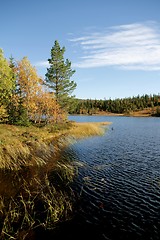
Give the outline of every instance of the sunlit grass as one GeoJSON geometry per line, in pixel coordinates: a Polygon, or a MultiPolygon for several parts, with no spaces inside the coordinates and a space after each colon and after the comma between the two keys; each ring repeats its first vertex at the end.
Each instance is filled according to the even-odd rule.
{"type": "Polygon", "coordinates": [[[53,130],[51,126],[40,128],[32,126],[28,127],[17,127],[9,125],[0,124],[0,169],[9,169],[13,170],[15,169],[19,169],[23,166],[31,165],[33,166],[40,165],[44,164],[47,159],[51,156],[53,151],[57,150],[56,146],[53,147],[53,139],[60,137],[64,130],[59,131],[53,130]]]}
{"type": "Polygon", "coordinates": [[[92,123],[77,123],[74,122],[63,125],[55,126],[48,126],[40,128],[32,126],[28,127],[20,127],[8,125],[0,124],[0,169],[10,169],[12,170],[17,169],[17,170],[24,166],[37,166],[45,164],[48,158],[62,147],[70,143],[71,137],[82,138],[96,135],[100,135],[104,134],[106,128],[102,127],[104,125],[108,125],[108,122],[92,123]]]}
{"type": "Polygon", "coordinates": [[[72,195],[73,193],[69,186],[69,184],[74,178],[76,171],[76,167],[65,159],[61,159],[61,151],[66,146],[72,142],[72,138],[77,139],[92,136],[104,134],[106,127],[104,126],[110,123],[77,123],[73,122],[65,126],[48,126],[40,128],[32,126],[28,127],[19,127],[0,124],[0,169],[1,173],[0,178],[1,185],[0,192],[0,231],[1,229],[0,238],[3,239],[32,239],[32,235],[36,229],[40,228],[47,229],[53,229],[56,223],[68,219],[72,213],[72,195]]]}
{"type": "Polygon", "coordinates": [[[103,135],[105,133],[106,129],[104,126],[106,126],[110,124],[109,122],[89,122],[85,123],[73,123],[73,127],[69,130],[69,134],[72,136],[79,138],[89,137],[90,136],[103,135]]]}

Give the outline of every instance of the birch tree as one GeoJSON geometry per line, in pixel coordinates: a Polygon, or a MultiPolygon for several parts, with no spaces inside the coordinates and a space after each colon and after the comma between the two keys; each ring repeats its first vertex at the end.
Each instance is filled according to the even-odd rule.
{"type": "Polygon", "coordinates": [[[0,120],[1,122],[9,120],[8,119],[8,114],[7,110],[9,105],[13,90],[15,86],[15,79],[13,78],[13,74],[12,69],[11,69],[7,60],[4,56],[3,53],[2,49],[0,49],[0,120]]]}

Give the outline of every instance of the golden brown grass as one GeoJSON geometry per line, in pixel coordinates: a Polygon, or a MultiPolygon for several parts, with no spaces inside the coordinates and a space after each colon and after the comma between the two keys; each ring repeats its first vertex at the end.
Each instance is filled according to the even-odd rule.
{"type": "Polygon", "coordinates": [[[47,126],[42,128],[32,127],[19,127],[0,124],[0,180],[1,184],[0,193],[0,239],[35,239],[31,237],[35,230],[41,227],[45,229],[50,229],[54,228],[56,223],[70,218],[72,213],[73,197],[73,193],[68,184],[72,181],[76,171],[75,167],[70,161],[60,159],[60,149],[70,142],[69,140],[73,138],[82,138],[97,135],[101,135],[104,133],[105,129],[104,125],[108,125],[110,123],[72,123],[66,128],[60,127],[61,130],[57,130],[54,126],[47,126]]]}
{"type": "Polygon", "coordinates": [[[60,127],[60,130],[58,130],[53,126],[48,126],[41,128],[36,127],[32,126],[28,127],[24,127],[0,124],[0,169],[9,169],[13,170],[17,169],[17,170],[24,166],[39,166],[45,164],[48,158],[50,158],[58,149],[69,143],[69,137],[81,138],[98,135],[102,135],[106,129],[102,125],[108,125],[108,122],[82,123],[78,123],[72,122],[74,123],[69,123],[64,127],[66,128],[60,127]]]}
{"type": "Polygon", "coordinates": [[[8,125],[0,124],[0,169],[10,169],[12,170],[19,169],[23,166],[33,166],[40,165],[44,164],[47,159],[52,155],[53,149],[50,143],[54,140],[52,139],[58,138],[63,131],[61,133],[56,131],[52,132],[50,127],[37,128],[33,126],[29,127],[19,127],[8,125]]]}
{"type": "Polygon", "coordinates": [[[156,114],[156,107],[152,108],[147,108],[145,109],[132,112],[129,113],[129,115],[135,117],[133,116],[138,117],[148,117],[153,115],[156,114]]]}
{"type": "Polygon", "coordinates": [[[86,137],[99,135],[103,135],[106,129],[106,128],[103,127],[106,126],[110,124],[109,122],[89,122],[79,123],[75,122],[77,123],[73,123],[73,127],[69,130],[69,135],[70,135],[77,138],[82,138],[86,137]]]}

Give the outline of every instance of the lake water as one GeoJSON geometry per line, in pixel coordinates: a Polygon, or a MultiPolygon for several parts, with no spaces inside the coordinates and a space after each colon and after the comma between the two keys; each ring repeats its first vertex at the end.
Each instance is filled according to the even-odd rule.
{"type": "Polygon", "coordinates": [[[124,240],[129,239],[160,239],[160,118],[146,118],[124,117],[90,116],[70,116],[70,119],[79,122],[96,122],[107,121],[112,122],[104,136],[98,136],[85,139],[79,141],[68,148],[65,153],[72,161],[74,160],[78,167],[78,174],[73,184],[73,188],[77,198],[73,220],[62,226],[58,232],[57,236],[65,235],[65,239],[120,239],[124,240]]]}

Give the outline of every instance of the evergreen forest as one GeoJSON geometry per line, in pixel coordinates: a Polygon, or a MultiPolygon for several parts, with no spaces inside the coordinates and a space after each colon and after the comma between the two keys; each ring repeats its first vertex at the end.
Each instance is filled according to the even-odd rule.
{"type": "Polygon", "coordinates": [[[139,112],[148,109],[150,113],[150,115],[156,116],[160,116],[160,96],[159,94],[155,95],[150,95],[144,94],[146,95],[127,98],[117,99],[113,100],[109,99],[110,100],[103,99],[105,100],[100,100],[94,99],[96,100],[89,99],[83,100],[85,99],[77,99],[74,108],[70,109],[70,114],[88,114],[90,115],[100,113],[109,113],[130,115],[134,112],[139,112]]]}

